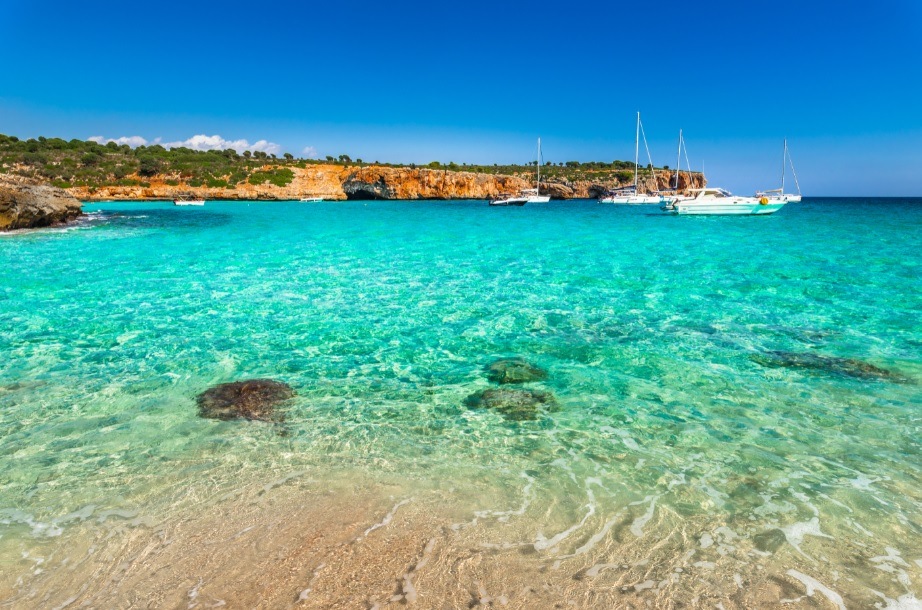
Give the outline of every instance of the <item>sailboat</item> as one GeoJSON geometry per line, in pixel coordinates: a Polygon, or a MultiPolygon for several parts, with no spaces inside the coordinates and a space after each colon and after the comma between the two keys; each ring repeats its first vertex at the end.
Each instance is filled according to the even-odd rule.
{"type": "MultiPolygon", "coordinates": [[[[659,195],[649,194],[641,194],[637,193],[638,183],[639,155],[639,141],[642,133],[649,162],[652,169],[652,159],[642,126],[640,116],[640,112],[637,112],[637,116],[635,142],[635,162],[634,181],[632,186],[619,188],[611,192],[606,196],[599,199],[599,203],[642,204],[652,204],[665,203],[669,200],[659,195]]],[[[655,180],[655,171],[653,171],[653,176],[655,180]]]]}
{"type": "Polygon", "coordinates": [[[501,196],[488,202],[490,206],[521,206],[527,203],[546,203],[550,201],[550,196],[544,196],[540,195],[540,170],[542,157],[541,154],[541,141],[539,136],[537,143],[537,163],[536,188],[532,189],[522,189],[519,194],[514,196],[501,196]]]}
{"type": "Polygon", "coordinates": [[[784,138],[784,145],[781,180],[781,188],[757,192],[755,197],[764,198],[773,203],[782,202],[782,203],[801,202],[802,198],[801,192],[794,167],[793,161],[788,148],[786,138],[784,138]],[[789,162],[797,190],[797,194],[788,194],[784,193],[786,167],[789,162]]]}

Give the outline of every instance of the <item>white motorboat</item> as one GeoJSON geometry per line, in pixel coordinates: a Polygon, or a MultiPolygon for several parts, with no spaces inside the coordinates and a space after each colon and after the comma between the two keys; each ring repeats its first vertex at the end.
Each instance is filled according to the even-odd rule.
{"type": "Polygon", "coordinates": [[[784,147],[782,168],[781,181],[781,188],[756,192],[756,198],[767,198],[771,202],[776,202],[780,201],[784,203],[798,202],[802,202],[802,196],[794,167],[792,158],[789,152],[786,139],[784,139],[784,147]],[[784,193],[785,177],[785,172],[789,161],[797,190],[797,194],[790,194],[784,193]]]}
{"type": "Polygon", "coordinates": [[[174,206],[205,206],[205,200],[203,199],[188,197],[181,197],[173,200],[174,206]]]}
{"type": "Polygon", "coordinates": [[[783,207],[787,202],[779,200],[771,200],[767,197],[753,197],[737,196],[721,188],[708,187],[699,189],[689,189],[690,197],[680,198],[662,208],[664,211],[679,215],[766,215],[774,213],[783,207]]]}
{"type": "Polygon", "coordinates": [[[495,199],[489,201],[489,206],[521,206],[527,203],[546,203],[550,201],[550,196],[544,195],[540,195],[540,169],[542,157],[541,154],[541,141],[538,137],[537,149],[538,153],[536,167],[537,167],[536,184],[536,188],[532,189],[524,189],[515,195],[502,195],[495,199]]]}
{"type": "Polygon", "coordinates": [[[488,206],[524,206],[528,201],[528,197],[517,195],[505,195],[489,201],[488,206]]]}
{"type": "Polygon", "coordinates": [[[299,199],[299,201],[304,202],[320,202],[324,201],[324,197],[303,197],[299,199]]]}
{"type": "MultiPolygon", "coordinates": [[[[642,135],[651,168],[652,168],[652,159],[642,126],[639,111],[637,115],[635,141],[635,161],[634,182],[632,186],[624,187],[609,192],[606,196],[599,198],[599,203],[634,204],[662,204],[670,202],[671,198],[657,194],[646,194],[638,193],[639,142],[642,135]]],[[[651,170],[655,181],[655,170],[651,170]]]]}

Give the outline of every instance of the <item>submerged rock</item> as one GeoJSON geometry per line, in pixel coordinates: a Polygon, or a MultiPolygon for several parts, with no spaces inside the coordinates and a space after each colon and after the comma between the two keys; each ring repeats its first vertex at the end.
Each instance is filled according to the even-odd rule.
{"type": "Polygon", "coordinates": [[[212,387],[197,396],[200,417],[224,420],[241,418],[265,421],[280,421],[273,411],[276,405],[294,396],[294,391],[287,384],[269,379],[253,379],[222,384],[212,387]]]}
{"type": "Polygon", "coordinates": [[[547,377],[547,372],[521,358],[507,358],[495,361],[487,367],[487,375],[490,381],[501,384],[517,384],[535,381],[545,380],[547,377]]]}
{"type": "Polygon", "coordinates": [[[503,387],[486,389],[468,396],[465,400],[465,405],[470,408],[495,410],[500,413],[507,419],[515,421],[524,421],[537,419],[539,409],[543,407],[548,410],[554,411],[557,405],[555,397],[550,392],[503,387]]]}
{"type": "Polygon", "coordinates": [[[757,534],[753,537],[753,543],[756,548],[762,552],[775,553],[786,541],[786,537],[783,531],[776,528],[757,534]]]}
{"type": "Polygon", "coordinates": [[[897,382],[907,382],[906,378],[894,372],[857,359],[834,357],[808,352],[771,351],[763,353],[750,355],[750,359],[763,366],[770,367],[800,368],[820,371],[864,379],[879,379],[897,382]]]}

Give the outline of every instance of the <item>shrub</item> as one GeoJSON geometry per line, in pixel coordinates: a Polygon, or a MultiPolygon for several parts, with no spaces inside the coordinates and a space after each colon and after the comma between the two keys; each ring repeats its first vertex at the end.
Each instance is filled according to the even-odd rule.
{"type": "Polygon", "coordinates": [[[140,162],[139,175],[147,177],[153,176],[159,173],[161,169],[161,163],[158,158],[151,156],[147,156],[140,158],[140,162]]]}
{"type": "Polygon", "coordinates": [[[291,183],[294,177],[292,170],[287,168],[276,168],[268,170],[252,172],[248,179],[249,183],[255,185],[260,185],[268,182],[276,186],[282,187],[291,183]]]}

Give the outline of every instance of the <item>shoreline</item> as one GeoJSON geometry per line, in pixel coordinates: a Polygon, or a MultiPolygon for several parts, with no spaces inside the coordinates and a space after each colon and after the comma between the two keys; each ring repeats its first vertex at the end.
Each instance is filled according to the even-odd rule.
{"type": "MultiPolygon", "coordinates": [[[[252,482],[198,506],[191,505],[164,521],[110,520],[111,525],[97,527],[92,514],[78,524],[78,530],[45,540],[47,547],[61,546],[42,557],[24,552],[20,558],[4,557],[3,597],[18,607],[115,606],[296,608],[467,608],[484,606],[510,608],[628,608],[685,606],[695,608],[750,608],[787,603],[794,607],[870,607],[881,599],[814,562],[835,547],[813,536],[797,548],[765,553],[734,533],[733,525],[701,515],[691,518],[649,497],[609,511],[592,502],[563,523],[547,519],[548,498],[532,495],[531,481],[520,475],[520,485],[495,486],[466,480],[448,488],[430,482],[425,487],[361,474],[324,480],[299,471],[270,482],[252,482]]],[[[878,580],[871,572],[864,579],[878,580]]]]}

